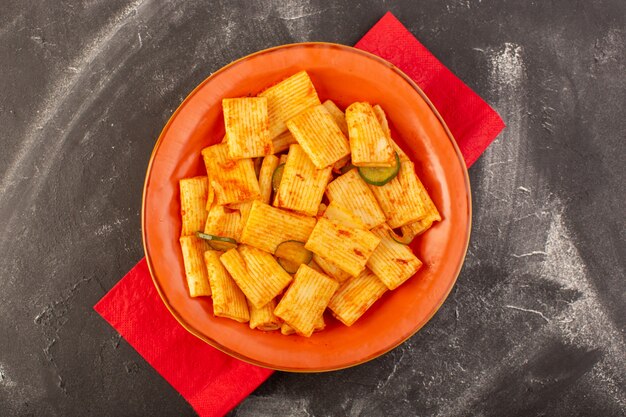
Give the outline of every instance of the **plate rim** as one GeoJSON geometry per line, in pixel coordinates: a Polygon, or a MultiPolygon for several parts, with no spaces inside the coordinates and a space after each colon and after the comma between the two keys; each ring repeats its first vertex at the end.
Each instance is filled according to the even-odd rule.
{"type": "Polygon", "coordinates": [[[211,346],[228,355],[249,364],[277,371],[297,373],[317,373],[335,371],[349,368],[363,364],[379,357],[395,349],[419,332],[434,316],[440,309],[454,287],[457,281],[465,261],[469,245],[472,227],[472,197],[468,169],[457,142],[445,121],[432,102],[420,87],[406,74],[399,68],[383,58],[367,51],[351,46],[329,42],[300,42],[280,45],[260,50],[237,59],[222,67],[208,76],[192,90],[178,106],[162,129],[152,150],[146,170],[142,194],[141,221],[142,244],[147,266],[153,283],[161,300],[174,319],[188,332],[211,346]],[[457,268],[449,287],[430,314],[408,335],[386,349],[372,354],[358,361],[341,366],[327,367],[295,368],[288,367],[284,368],[250,358],[222,345],[187,323],[169,303],[155,275],[147,246],[146,225],[146,198],[148,186],[155,157],[165,135],[178,114],[189,100],[214,77],[242,61],[277,50],[304,46],[316,46],[333,47],[358,53],[385,65],[389,67],[406,81],[420,96],[426,103],[441,124],[454,149],[462,169],[466,191],[468,214],[468,221],[465,233],[465,242],[462,259],[457,268]]]}

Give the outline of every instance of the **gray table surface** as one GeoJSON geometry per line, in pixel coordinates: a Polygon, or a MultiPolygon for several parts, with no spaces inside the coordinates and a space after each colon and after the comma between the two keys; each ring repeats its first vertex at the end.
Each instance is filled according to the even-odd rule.
{"type": "Polygon", "coordinates": [[[508,127],[470,171],[474,207],[472,239],[465,266],[449,299],[425,328],[393,352],[359,367],[321,375],[275,374],[231,413],[235,416],[615,416],[626,415],[625,199],[626,3],[622,0],[584,1],[358,1],[349,3],[312,1],[230,2],[90,0],[80,1],[47,1],[3,0],[0,19],[0,416],[152,416],[195,415],[192,409],[91,307],[143,256],[140,231],[141,192],[148,157],[162,126],[188,93],[209,74],[235,59],[268,46],[314,40],[353,44],[389,9],[439,58],[500,112],[508,127]]]}

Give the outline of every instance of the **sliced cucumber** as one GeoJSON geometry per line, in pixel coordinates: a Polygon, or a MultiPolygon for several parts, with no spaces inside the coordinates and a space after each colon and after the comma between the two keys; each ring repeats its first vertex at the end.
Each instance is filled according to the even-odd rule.
{"type": "Polygon", "coordinates": [[[208,241],[209,245],[215,250],[219,250],[224,251],[237,247],[237,243],[236,240],[228,237],[223,237],[204,233],[196,232],[197,237],[208,241]]]}
{"type": "Polygon", "coordinates": [[[397,176],[401,166],[400,159],[396,151],[395,156],[395,165],[392,167],[359,167],[358,172],[365,182],[371,185],[378,186],[383,186],[397,176]]]}
{"type": "Polygon", "coordinates": [[[281,182],[285,166],[285,162],[277,166],[272,176],[272,188],[274,193],[276,193],[277,192],[281,182]]]}
{"type": "Polygon", "coordinates": [[[348,172],[354,168],[356,167],[351,163],[348,163],[339,170],[340,175],[342,175],[348,172]]]}
{"type": "Polygon", "coordinates": [[[233,242],[216,241],[212,241],[208,243],[214,250],[223,251],[227,251],[235,248],[239,245],[233,240],[233,242]]]}
{"type": "Polygon", "coordinates": [[[277,258],[282,259],[298,264],[298,266],[301,264],[307,264],[311,261],[313,257],[313,253],[304,247],[305,243],[300,241],[291,240],[280,243],[277,247],[274,254],[277,258]]]}
{"type": "Polygon", "coordinates": [[[286,272],[290,274],[295,274],[299,268],[300,264],[296,262],[293,262],[289,260],[281,258],[277,258],[277,261],[286,272]]]}
{"type": "Polygon", "coordinates": [[[391,229],[389,231],[389,236],[390,236],[392,240],[396,241],[398,243],[405,245],[409,245],[413,239],[412,237],[406,236],[400,236],[391,229]]]}

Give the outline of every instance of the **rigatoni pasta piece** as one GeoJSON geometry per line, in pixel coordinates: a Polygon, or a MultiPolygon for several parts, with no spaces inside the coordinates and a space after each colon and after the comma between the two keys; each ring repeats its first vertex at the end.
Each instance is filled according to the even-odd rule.
{"type": "Polygon", "coordinates": [[[297,143],[295,137],[287,130],[276,137],[272,140],[273,144],[274,152],[276,154],[280,153],[288,149],[291,144],[297,143]]]}
{"type": "Polygon", "coordinates": [[[377,119],[372,107],[369,103],[363,102],[355,102],[346,109],[346,121],[348,126],[350,150],[352,155],[352,163],[356,166],[381,167],[387,167],[394,166],[395,162],[395,152],[390,142],[377,119]]]}
{"type": "Polygon", "coordinates": [[[409,246],[395,241],[391,236],[391,229],[385,224],[371,230],[381,241],[367,262],[367,267],[378,276],[383,283],[391,290],[395,289],[416,273],[423,264],[413,253],[409,246]]]}
{"type": "Polygon", "coordinates": [[[367,261],[380,241],[380,238],[369,231],[362,229],[348,227],[329,220],[325,218],[320,218],[314,228],[305,245],[305,248],[322,257],[329,262],[353,276],[357,276],[365,267],[367,261]]]}
{"type": "Polygon", "coordinates": [[[209,178],[207,176],[207,192],[206,211],[208,212],[213,205],[215,205],[215,194],[209,178]]]}
{"type": "Polygon", "coordinates": [[[406,154],[400,147],[393,139],[391,135],[391,131],[389,127],[388,121],[385,113],[380,105],[374,105],[373,108],[375,115],[381,126],[387,138],[388,138],[394,149],[398,154],[401,161],[406,161],[410,160],[406,154]]]}
{"type": "Polygon", "coordinates": [[[282,321],[274,315],[274,310],[276,307],[276,303],[274,299],[261,308],[257,308],[249,302],[250,320],[249,325],[251,329],[258,329],[264,331],[270,331],[277,330],[281,328],[282,321]]]}
{"type": "Polygon", "coordinates": [[[258,308],[263,306],[275,298],[292,281],[292,277],[282,268],[271,254],[265,251],[246,245],[239,245],[238,251],[245,263],[250,274],[256,282],[254,283],[261,288],[266,296],[256,303],[254,299],[249,299],[254,306],[258,308]],[[266,303],[266,297],[270,297],[266,303]]]}
{"type": "Polygon", "coordinates": [[[267,155],[263,160],[259,176],[259,185],[261,197],[260,200],[264,202],[269,204],[271,196],[272,190],[272,178],[275,170],[279,163],[279,158],[274,155],[267,155]]]}
{"type": "Polygon", "coordinates": [[[241,242],[260,249],[264,250],[273,254],[280,243],[291,240],[306,242],[314,227],[316,222],[315,218],[297,214],[273,207],[259,201],[253,201],[251,210],[246,223],[242,231],[241,242]]]}
{"type": "Polygon", "coordinates": [[[415,172],[413,162],[409,161],[401,162],[401,166],[397,176],[383,186],[369,186],[386,216],[388,225],[393,228],[397,228],[424,218],[426,214],[426,209],[420,195],[421,184],[415,172]]]}
{"type": "Polygon", "coordinates": [[[388,139],[391,139],[391,133],[388,121],[386,115],[384,111],[380,105],[376,104],[372,108],[377,120],[379,123],[385,135],[388,139]]]}
{"type": "Polygon", "coordinates": [[[405,225],[400,228],[402,234],[401,238],[406,244],[410,244],[414,238],[422,234],[432,226],[433,220],[428,215],[421,220],[405,225]]]}
{"type": "Polygon", "coordinates": [[[343,167],[346,167],[351,161],[351,155],[348,155],[344,157],[335,162],[332,166],[332,171],[338,174],[342,173],[342,169],[348,169],[343,167]]]}
{"type": "Polygon", "coordinates": [[[222,100],[222,104],[228,148],[229,157],[233,159],[253,158],[268,155],[274,152],[272,142],[269,131],[269,123],[267,98],[263,97],[246,97],[244,98],[230,98],[222,100]]]}
{"type": "Polygon", "coordinates": [[[208,183],[206,175],[190,178],[184,178],[179,181],[180,195],[182,226],[181,236],[187,236],[192,235],[199,231],[202,231],[207,217],[207,212],[206,207],[208,196],[208,183]]]}
{"type": "Polygon", "coordinates": [[[340,205],[345,207],[354,213],[366,225],[368,229],[375,227],[385,222],[386,218],[372,191],[358,173],[357,169],[352,169],[329,183],[326,190],[326,194],[330,202],[336,202],[340,205]]]}
{"type": "Polygon", "coordinates": [[[283,322],[281,326],[281,334],[284,335],[291,335],[296,333],[296,331],[290,326],[286,323],[283,322]]]}
{"type": "Polygon", "coordinates": [[[317,214],[318,208],[322,200],[326,186],[331,178],[332,174],[331,166],[320,170],[315,166],[299,144],[295,144],[290,146],[287,160],[277,193],[276,203],[278,207],[288,209],[308,215],[313,216],[317,214]]]}
{"type": "Polygon", "coordinates": [[[441,217],[437,210],[436,212],[429,211],[426,216],[422,219],[412,223],[406,225],[401,227],[402,236],[404,240],[410,243],[415,237],[420,235],[430,228],[435,221],[441,221],[441,217]]]}
{"type": "MultiPolygon", "coordinates": [[[[338,106],[334,102],[330,100],[326,100],[323,105],[328,111],[331,115],[347,139],[348,136],[348,130],[344,112],[340,110],[338,106]]],[[[333,165],[333,171],[339,173],[343,167],[350,163],[351,159],[351,155],[347,155],[337,161],[333,165]]]]}
{"type": "Polygon", "coordinates": [[[203,148],[202,154],[209,178],[215,194],[216,204],[221,205],[243,202],[260,198],[260,192],[258,182],[255,173],[252,159],[246,159],[234,160],[228,157],[228,145],[223,143],[203,148]]]}
{"type": "Polygon", "coordinates": [[[315,321],[314,328],[314,332],[320,331],[324,329],[326,325],[323,313],[315,321]]]}
{"type": "Polygon", "coordinates": [[[318,105],[303,112],[293,118],[288,120],[286,124],[290,131],[318,169],[321,169],[332,165],[336,162],[350,153],[350,147],[347,139],[335,121],[326,108],[322,105],[318,105]]]}
{"type": "Polygon", "coordinates": [[[323,217],[329,220],[348,227],[366,230],[370,229],[364,224],[360,218],[355,215],[352,211],[341,205],[336,201],[331,201],[324,212],[323,217]]]}
{"type": "Polygon", "coordinates": [[[211,296],[211,290],[207,273],[203,257],[205,252],[211,249],[209,245],[204,240],[199,238],[194,235],[189,236],[182,236],[179,240],[181,247],[185,272],[190,295],[191,297],[206,296],[211,296]]]}
{"type": "Polygon", "coordinates": [[[385,284],[373,273],[366,268],[359,276],[351,278],[342,284],[330,300],[328,307],[332,312],[334,316],[347,326],[351,326],[355,322],[388,290],[385,284]]]}
{"type": "Polygon", "coordinates": [[[257,96],[267,98],[268,111],[269,115],[269,127],[270,137],[274,138],[287,130],[285,122],[308,108],[321,104],[315,88],[306,71],[301,71],[271,87],[268,88],[257,96]]]}
{"type": "Polygon", "coordinates": [[[239,241],[241,236],[243,225],[240,212],[229,209],[224,206],[213,206],[210,211],[204,228],[204,233],[222,237],[228,237],[239,241]]]}
{"type": "Polygon", "coordinates": [[[279,165],[281,164],[285,164],[287,160],[287,154],[282,154],[281,156],[280,154],[279,165]]]}
{"type": "Polygon", "coordinates": [[[347,137],[349,134],[344,112],[340,110],[338,106],[334,102],[330,100],[326,100],[322,105],[327,109],[329,113],[333,118],[338,126],[341,130],[343,134],[347,137]]]}
{"type": "Polygon", "coordinates": [[[320,273],[326,274],[326,272],[313,260],[311,260],[308,264],[308,266],[320,273]]]}
{"type": "Polygon", "coordinates": [[[318,272],[304,264],[299,268],[294,277],[294,282],[288,289],[278,304],[275,310],[275,314],[296,330],[297,333],[306,337],[310,337],[314,330],[316,321],[323,313],[330,299],[340,284],[331,278],[318,272]]]}
{"type": "Polygon", "coordinates": [[[272,255],[264,251],[245,245],[241,245],[236,249],[231,249],[226,252],[220,257],[220,261],[231,275],[239,287],[253,306],[260,308],[272,300],[291,282],[292,278],[277,262],[272,255]]]}
{"type": "MultiPolygon", "coordinates": [[[[296,333],[295,329],[288,324],[283,322],[280,329],[281,330],[281,334],[286,335],[291,335],[296,333]]],[[[325,322],[323,314],[315,321],[314,330],[314,332],[322,331],[325,327],[325,322]]]]}
{"type": "Polygon", "coordinates": [[[247,221],[247,219],[251,210],[252,205],[252,201],[247,201],[245,202],[232,204],[227,206],[231,209],[236,210],[239,212],[241,219],[241,226],[243,229],[243,227],[247,221]]]}
{"type": "Polygon", "coordinates": [[[246,322],[250,320],[250,316],[246,298],[240,289],[220,261],[221,252],[211,250],[204,252],[204,259],[207,271],[212,294],[214,315],[220,317],[224,317],[232,319],[239,322],[246,322]]]}
{"type": "Polygon", "coordinates": [[[441,221],[441,216],[434,203],[418,177],[417,179],[419,191],[418,195],[426,211],[426,215],[420,220],[401,227],[402,234],[404,239],[409,243],[416,236],[421,234],[430,228],[435,221],[441,221]]]}
{"type": "Polygon", "coordinates": [[[336,280],[341,283],[350,278],[352,278],[350,274],[342,270],[324,258],[314,253],[313,260],[323,271],[325,273],[336,280]]]}

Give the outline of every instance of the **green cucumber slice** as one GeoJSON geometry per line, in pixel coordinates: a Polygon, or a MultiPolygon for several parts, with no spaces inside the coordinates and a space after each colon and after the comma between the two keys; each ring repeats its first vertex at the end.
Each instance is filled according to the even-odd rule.
{"type": "Polygon", "coordinates": [[[204,233],[196,232],[197,237],[208,241],[209,245],[214,249],[224,251],[237,247],[237,243],[236,240],[228,237],[223,237],[204,233]]]}
{"type": "Polygon", "coordinates": [[[274,193],[276,193],[277,192],[281,182],[285,166],[285,162],[277,166],[272,176],[272,188],[274,193]]]}
{"type": "Polygon", "coordinates": [[[363,180],[367,183],[371,185],[378,186],[383,186],[397,176],[400,169],[401,165],[400,159],[397,152],[395,154],[395,166],[391,167],[358,167],[358,171],[363,180]]]}
{"type": "Polygon", "coordinates": [[[278,258],[290,261],[299,265],[302,264],[307,264],[311,261],[313,257],[313,253],[305,248],[305,243],[300,241],[291,240],[285,241],[279,244],[276,249],[274,255],[278,258]]]}
{"type": "Polygon", "coordinates": [[[352,163],[348,163],[339,170],[340,175],[342,175],[346,173],[355,167],[352,163]]]}
{"type": "Polygon", "coordinates": [[[299,264],[286,259],[281,258],[277,258],[277,261],[286,272],[290,274],[295,274],[301,265],[299,264]]]}
{"type": "Polygon", "coordinates": [[[391,229],[389,231],[389,235],[391,239],[398,243],[405,245],[409,245],[413,239],[406,236],[400,236],[397,234],[391,229]]]}

